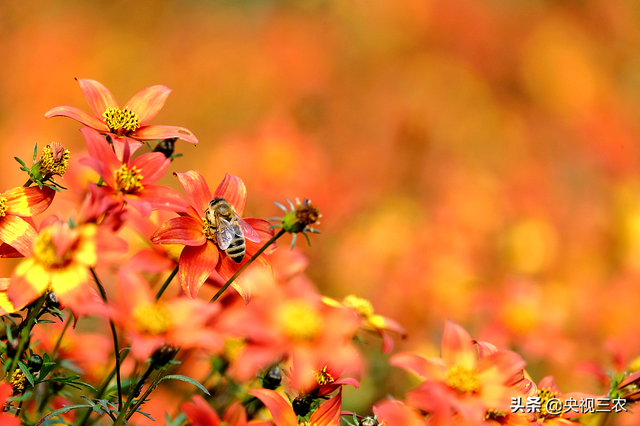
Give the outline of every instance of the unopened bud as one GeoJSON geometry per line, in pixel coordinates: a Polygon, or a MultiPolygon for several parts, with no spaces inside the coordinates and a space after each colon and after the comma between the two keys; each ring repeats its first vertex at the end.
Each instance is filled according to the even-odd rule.
{"type": "Polygon", "coordinates": [[[29,358],[28,363],[28,365],[29,369],[33,372],[39,372],[43,364],[43,358],[38,354],[34,354],[29,358]]]}
{"type": "Polygon", "coordinates": [[[279,365],[274,368],[270,369],[263,378],[262,382],[263,388],[274,390],[280,386],[283,376],[280,366],[279,365]]]}
{"type": "Polygon", "coordinates": [[[153,151],[156,152],[160,152],[165,155],[166,158],[170,158],[173,155],[177,138],[168,138],[170,139],[165,139],[160,142],[156,146],[153,151]]]}
{"type": "Polygon", "coordinates": [[[165,345],[158,349],[152,354],[151,358],[151,362],[154,367],[158,368],[163,367],[169,363],[178,352],[178,348],[169,345],[165,345]]]}

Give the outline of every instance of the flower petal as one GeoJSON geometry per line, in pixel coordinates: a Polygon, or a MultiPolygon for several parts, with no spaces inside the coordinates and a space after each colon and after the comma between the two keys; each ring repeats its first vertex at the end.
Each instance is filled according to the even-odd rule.
{"type": "Polygon", "coordinates": [[[127,194],[122,196],[124,200],[126,200],[127,204],[131,206],[137,210],[141,215],[145,217],[149,217],[153,210],[153,206],[149,202],[145,200],[136,193],[127,194]]]}
{"type": "Polygon", "coordinates": [[[171,89],[163,85],[154,85],[144,89],[135,94],[127,103],[124,108],[127,108],[136,114],[141,125],[144,125],[156,116],[163,106],[168,96],[171,92],[171,89]]]}
{"type": "Polygon", "coordinates": [[[189,207],[189,203],[183,195],[176,191],[170,188],[158,185],[145,185],[144,190],[137,194],[140,198],[150,203],[154,210],[156,209],[167,210],[177,212],[185,212],[189,207]]]}
{"type": "Polygon", "coordinates": [[[209,205],[213,198],[211,195],[209,188],[203,176],[197,171],[191,170],[184,173],[175,173],[183,187],[185,194],[199,215],[204,216],[204,212],[208,209],[209,205]]]}
{"type": "Polygon", "coordinates": [[[136,130],[134,136],[136,139],[143,140],[156,140],[174,138],[178,138],[196,146],[199,142],[195,135],[188,129],[183,127],[163,125],[151,125],[149,126],[143,126],[136,130]]]}
{"type": "Polygon", "coordinates": [[[86,100],[96,117],[101,120],[102,118],[102,114],[109,108],[113,108],[118,107],[117,103],[111,92],[102,84],[94,80],[86,79],[77,79],[83,94],[86,100]]]}
{"type": "Polygon", "coordinates": [[[442,344],[441,354],[444,362],[447,367],[457,366],[461,366],[469,369],[474,368],[476,361],[476,352],[474,348],[473,341],[467,331],[450,320],[446,321],[442,344]]]}
{"type": "MultiPolygon", "coordinates": [[[[249,224],[260,237],[260,243],[253,243],[248,241],[247,251],[253,253],[257,252],[262,246],[274,236],[274,230],[269,228],[271,224],[267,220],[255,218],[244,218],[245,222],[249,224]],[[255,245],[257,247],[254,252],[252,247],[248,247],[251,245],[255,245]]],[[[277,243],[273,242],[263,253],[267,255],[270,255],[276,251],[277,247],[277,243]]]]}
{"type": "Polygon", "coordinates": [[[165,173],[170,165],[170,160],[166,158],[164,154],[158,152],[154,153],[149,153],[143,154],[130,164],[138,168],[142,177],[141,183],[144,185],[158,181],[165,173]]]}
{"type": "Polygon", "coordinates": [[[8,190],[1,194],[6,200],[6,214],[15,216],[28,217],[43,213],[49,206],[53,200],[55,193],[54,189],[44,186],[42,189],[35,187],[18,187],[8,190]]]}
{"type": "Polygon", "coordinates": [[[33,259],[26,259],[18,265],[14,272],[7,292],[7,296],[14,306],[25,306],[38,298],[47,288],[50,282],[50,276],[48,272],[33,259]]]}
{"type": "Polygon", "coordinates": [[[416,354],[404,353],[400,353],[391,357],[389,361],[390,365],[391,365],[404,369],[417,375],[423,379],[436,379],[442,376],[442,371],[428,360],[416,354]]]}
{"type": "Polygon", "coordinates": [[[195,299],[200,288],[214,269],[219,259],[218,250],[214,243],[207,241],[208,242],[200,246],[186,246],[182,251],[179,262],[179,270],[178,274],[180,282],[184,291],[187,296],[195,299]]]}
{"type": "Polygon", "coordinates": [[[109,128],[105,123],[94,116],[78,108],[69,106],[60,106],[51,109],[45,113],[45,118],[49,118],[58,116],[62,116],[74,119],[84,125],[95,129],[102,132],[108,132],[109,128]]]}
{"type": "Polygon", "coordinates": [[[233,205],[238,215],[242,217],[246,203],[247,194],[246,187],[240,178],[226,173],[224,179],[216,189],[214,193],[214,197],[222,197],[233,205]]]}
{"type": "Polygon", "coordinates": [[[121,168],[121,163],[113,149],[102,135],[92,128],[86,127],[80,128],[80,130],[84,137],[88,150],[90,156],[104,165],[102,168],[104,174],[101,174],[100,170],[96,169],[95,161],[93,165],[88,162],[82,162],[96,170],[110,187],[115,187],[115,179],[114,172],[121,168]]]}
{"type": "Polygon", "coordinates": [[[284,398],[274,391],[266,389],[250,389],[249,394],[259,399],[269,410],[274,420],[275,426],[297,426],[298,424],[297,418],[291,406],[286,402],[284,398]]]}
{"type": "Polygon", "coordinates": [[[220,418],[213,408],[200,396],[197,395],[193,397],[193,402],[184,403],[181,408],[191,424],[202,426],[220,426],[220,418]]]}
{"type": "Polygon", "coordinates": [[[126,143],[127,141],[129,144],[129,157],[143,145],[142,143],[134,139],[127,137],[119,137],[115,135],[110,133],[113,143],[113,149],[119,161],[123,163],[129,161],[124,161],[125,153],[124,154],[126,143]]]}
{"type": "Polygon", "coordinates": [[[8,215],[0,219],[0,240],[11,246],[25,256],[31,256],[33,252],[33,247],[37,234],[33,227],[20,217],[8,215]]]}
{"type": "MultiPolygon", "coordinates": [[[[265,257],[261,255],[239,276],[235,279],[232,285],[248,305],[252,296],[254,288],[266,282],[271,282],[273,279],[273,273],[270,262],[265,257]]],[[[251,256],[246,255],[241,263],[237,263],[229,258],[226,253],[220,253],[221,257],[216,270],[225,282],[229,279],[249,260],[251,256]]]]}
{"type": "Polygon", "coordinates": [[[223,417],[224,421],[231,426],[239,426],[247,424],[247,416],[246,412],[244,408],[240,402],[236,401],[228,407],[223,417]]]}
{"type": "Polygon", "coordinates": [[[340,426],[340,417],[342,401],[342,390],[340,390],[336,396],[323,403],[310,417],[310,423],[316,426],[340,426]]]}
{"type": "Polygon", "coordinates": [[[207,241],[202,231],[203,224],[191,217],[187,216],[182,216],[173,218],[163,224],[151,237],[151,242],[155,244],[183,244],[187,246],[202,246],[207,241]]]}

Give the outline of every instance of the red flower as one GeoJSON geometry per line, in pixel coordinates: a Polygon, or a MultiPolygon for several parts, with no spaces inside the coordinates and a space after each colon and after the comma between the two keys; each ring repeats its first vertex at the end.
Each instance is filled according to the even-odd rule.
{"type": "Polygon", "coordinates": [[[187,210],[188,203],[181,194],[167,187],[150,184],[161,178],[169,167],[170,161],[161,153],[146,153],[132,161],[128,143],[126,143],[121,162],[104,138],[96,131],[85,126],[81,131],[85,137],[90,157],[81,158],[80,162],[94,169],[104,180],[106,187],[100,187],[103,196],[113,198],[119,202],[125,201],[146,216],[151,214],[152,209],[162,209],[183,212],[187,210]]]}
{"type": "MultiPolygon", "coordinates": [[[[280,395],[272,390],[262,389],[251,389],[249,394],[259,399],[269,410],[274,420],[275,426],[299,426],[296,414],[290,404],[280,395]]],[[[341,390],[336,396],[323,403],[310,417],[308,424],[315,426],[339,426],[342,400],[341,390]]]]}
{"type": "MultiPolygon", "coordinates": [[[[245,426],[248,424],[246,411],[240,402],[235,402],[228,407],[224,415],[222,420],[213,408],[200,396],[194,396],[191,402],[183,403],[182,409],[190,423],[190,426],[245,426]]],[[[268,425],[268,422],[262,422],[252,421],[251,424],[255,426],[259,425],[268,425]]]]}
{"type": "MultiPolygon", "coordinates": [[[[253,218],[242,219],[260,236],[257,243],[245,237],[246,252],[242,261],[237,263],[218,247],[206,213],[214,197],[221,197],[232,205],[238,217],[242,217],[246,203],[246,188],[242,180],[238,177],[227,174],[212,196],[207,183],[199,172],[193,170],[183,173],[176,173],[191,204],[186,214],[168,221],[155,232],[150,241],[157,244],[180,244],[185,245],[180,257],[178,277],[185,293],[194,299],[202,285],[213,272],[217,271],[223,279],[227,280],[260,249],[261,244],[269,240],[274,235],[267,220],[253,218]]],[[[243,275],[233,282],[234,287],[247,302],[251,296],[246,286],[243,286],[243,275]]],[[[250,268],[266,268],[270,270],[270,263],[261,255],[250,268]]],[[[270,254],[276,247],[265,250],[264,254],[270,254]]]]}
{"type": "Polygon", "coordinates": [[[142,90],[134,95],[125,105],[123,109],[119,108],[115,99],[109,90],[99,82],[87,79],[78,79],[82,92],[94,115],[88,113],[75,107],[63,106],[56,107],[46,112],[45,117],[65,116],[76,120],[84,125],[92,128],[103,134],[108,134],[112,138],[118,158],[122,158],[125,142],[129,142],[132,153],[142,145],[139,141],[179,138],[194,145],[198,144],[198,140],[192,132],[185,128],[181,127],[161,125],[147,125],[157,114],[163,106],[171,90],[164,85],[154,85],[142,90]]]}
{"type": "MultiPolygon", "coordinates": [[[[3,410],[0,410],[0,423],[4,426],[20,426],[20,420],[15,414],[7,412],[3,412],[3,410]]],[[[7,383],[2,383],[4,384],[0,384],[0,407],[5,407],[8,398],[12,395],[13,391],[11,385],[7,383]]]]}

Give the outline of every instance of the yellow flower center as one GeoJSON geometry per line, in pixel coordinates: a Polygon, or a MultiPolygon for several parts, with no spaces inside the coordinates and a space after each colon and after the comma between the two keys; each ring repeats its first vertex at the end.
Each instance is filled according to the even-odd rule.
{"type": "Polygon", "coordinates": [[[308,421],[304,421],[299,423],[299,426],[315,426],[317,425],[316,423],[306,422],[308,421]]]}
{"type": "Polygon", "coordinates": [[[57,175],[61,176],[65,173],[67,169],[70,156],[70,151],[67,149],[60,153],[62,154],[57,156],[60,157],[56,159],[52,150],[48,144],[43,150],[40,162],[41,164],[41,169],[45,175],[57,175]]]}
{"type": "Polygon", "coordinates": [[[169,330],[172,324],[172,319],[169,311],[161,305],[155,305],[147,304],[136,307],[133,312],[133,317],[139,331],[156,335],[161,334],[169,330]]]}
{"type": "Polygon", "coordinates": [[[127,108],[121,110],[117,107],[109,108],[102,114],[105,122],[112,132],[119,134],[121,134],[134,131],[140,127],[140,123],[137,115],[127,108]]]}
{"type": "Polygon", "coordinates": [[[326,364],[322,369],[318,371],[314,371],[314,374],[318,384],[320,385],[324,385],[329,384],[335,382],[335,379],[326,371],[327,367],[326,364]]]}
{"type": "Polygon", "coordinates": [[[480,387],[480,380],[477,371],[474,369],[469,369],[460,365],[449,368],[446,373],[447,377],[447,384],[457,392],[463,394],[475,392],[480,387]]]}
{"type": "Polygon", "coordinates": [[[227,339],[224,344],[223,349],[223,355],[227,360],[232,361],[236,359],[242,352],[246,346],[246,343],[241,339],[227,339]]]}
{"type": "Polygon", "coordinates": [[[322,325],[322,318],[314,307],[303,301],[292,301],[285,304],[280,313],[280,318],[285,334],[291,339],[295,341],[313,341],[320,333],[322,325]]]}
{"type": "Polygon", "coordinates": [[[57,251],[49,232],[45,230],[36,238],[34,245],[34,257],[39,263],[47,268],[60,267],[66,266],[72,259],[72,255],[71,250],[66,251],[61,257],[58,257],[57,251]]]}
{"type": "Polygon", "coordinates": [[[128,193],[142,191],[144,188],[141,182],[143,178],[138,168],[134,166],[129,170],[126,164],[122,164],[121,168],[115,172],[115,174],[117,189],[123,192],[128,193]]]}
{"type": "Polygon", "coordinates": [[[4,197],[0,196],[0,217],[4,217],[6,214],[7,207],[6,205],[7,199],[4,197]]]}
{"type": "Polygon", "coordinates": [[[540,410],[537,414],[538,418],[542,419],[546,418],[555,417],[559,414],[557,413],[549,413],[547,410],[547,402],[552,399],[557,399],[557,392],[553,392],[550,388],[543,388],[538,390],[537,395],[540,399],[540,410]]]}
{"type": "Polygon", "coordinates": [[[13,389],[14,393],[20,393],[24,391],[27,380],[23,372],[19,369],[14,372],[12,376],[11,375],[10,383],[13,389]]]}
{"type": "Polygon", "coordinates": [[[370,317],[374,313],[374,309],[372,305],[368,300],[358,297],[354,295],[349,295],[343,300],[343,304],[348,307],[353,309],[360,315],[366,318],[370,317]]]}

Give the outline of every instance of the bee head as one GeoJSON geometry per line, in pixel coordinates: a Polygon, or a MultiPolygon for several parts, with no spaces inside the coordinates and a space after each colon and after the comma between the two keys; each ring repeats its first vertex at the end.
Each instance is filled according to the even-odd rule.
{"type": "Polygon", "coordinates": [[[210,202],[209,207],[209,211],[215,211],[222,215],[228,215],[232,213],[232,207],[229,202],[228,202],[222,197],[216,197],[210,202]]]}

